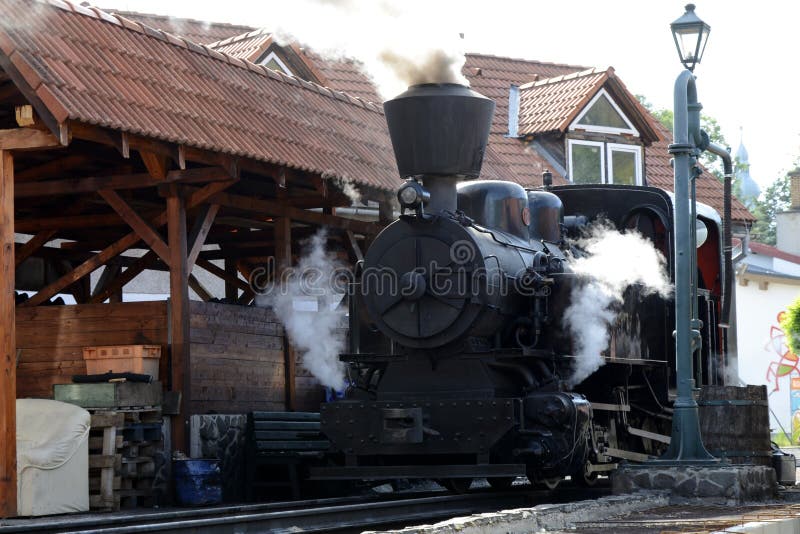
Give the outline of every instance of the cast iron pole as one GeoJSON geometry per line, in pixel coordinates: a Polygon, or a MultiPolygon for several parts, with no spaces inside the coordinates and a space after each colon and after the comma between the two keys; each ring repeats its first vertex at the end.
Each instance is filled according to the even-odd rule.
{"type": "Polygon", "coordinates": [[[699,348],[701,341],[698,321],[693,319],[693,310],[698,304],[690,302],[694,293],[692,286],[696,277],[696,250],[691,232],[695,232],[695,222],[692,217],[694,199],[690,199],[690,182],[694,177],[697,157],[708,144],[700,129],[700,111],[702,107],[697,101],[695,78],[691,71],[685,70],[677,77],[674,93],[674,120],[673,143],[668,148],[674,159],[674,223],[675,245],[675,320],[677,397],[674,404],[671,441],[667,451],[657,462],[683,465],[719,463],[706,449],[702,442],[699,425],[698,405],[694,399],[693,355],[699,348]]]}

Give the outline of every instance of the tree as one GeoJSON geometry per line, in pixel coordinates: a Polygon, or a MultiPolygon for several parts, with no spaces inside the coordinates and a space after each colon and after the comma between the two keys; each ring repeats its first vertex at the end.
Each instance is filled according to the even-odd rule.
{"type": "Polygon", "coordinates": [[[789,306],[781,321],[780,325],[783,330],[786,337],[788,348],[795,354],[800,354],[800,297],[789,306]]]}
{"type": "MultiPolygon", "coordinates": [[[[716,119],[707,115],[701,113],[701,129],[707,133],[711,142],[724,147],[728,147],[728,144],[716,119]]],[[[672,133],[674,122],[674,114],[672,110],[664,109],[656,109],[643,95],[636,95],[636,97],[645,108],[667,129],[672,133]]],[[[724,176],[723,164],[720,158],[706,151],[702,153],[699,159],[704,168],[722,182],[724,176]]]]}
{"type": "Polygon", "coordinates": [[[751,238],[755,241],[774,246],[776,242],[776,214],[787,209],[790,204],[790,177],[786,174],[769,185],[756,202],[752,213],[757,219],[751,230],[751,238]]]}

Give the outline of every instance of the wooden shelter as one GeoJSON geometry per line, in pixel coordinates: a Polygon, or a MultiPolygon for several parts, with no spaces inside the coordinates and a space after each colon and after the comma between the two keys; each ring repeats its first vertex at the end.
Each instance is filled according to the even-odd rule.
{"type": "Polygon", "coordinates": [[[185,448],[187,417],[208,409],[245,411],[272,401],[272,408],[293,409],[296,403],[294,351],[285,349],[282,333],[267,310],[189,301],[189,287],[206,301],[222,298],[247,305],[254,297],[247,280],[253,269],[271,257],[278,266],[288,266],[299,250],[298,241],[319,226],[330,228],[330,242],[353,259],[382,225],[336,216],[335,208],[351,204],[340,188],[342,181],[355,183],[364,198],[378,201],[389,215],[388,196],[398,179],[381,107],[227,56],[200,45],[100,11],[57,0],[42,2],[0,0],[0,270],[0,516],[14,516],[16,500],[15,403],[17,396],[49,396],[53,384],[85,371],[78,351],[85,345],[148,343],[164,345],[163,382],[184,397],[172,431],[174,448],[185,448]],[[169,302],[120,303],[123,287],[145,270],[169,271],[169,302]],[[212,295],[192,274],[200,267],[225,281],[225,295],[212,295]],[[76,306],[46,306],[56,295],[73,294],[76,306]],[[253,384],[247,380],[266,367],[276,372],[253,384]],[[36,291],[30,298],[15,304],[15,290],[36,291]],[[102,268],[98,283],[92,287],[89,274],[102,268]],[[33,236],[22,243],[19,234],[33,236]]]}

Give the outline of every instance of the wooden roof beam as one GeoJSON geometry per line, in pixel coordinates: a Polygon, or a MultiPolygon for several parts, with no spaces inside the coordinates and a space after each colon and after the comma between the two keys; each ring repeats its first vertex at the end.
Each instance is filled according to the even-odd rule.
{"type": "Polygon", "coordinates": [[[144,164],[151,176],[156,179],[162,181],[166,180],[170,165],[169,158],[164,155],[144,150],[140,150],[139,153],[144,164]]]}
{"type": "Polygon", "coordinates": [[[292,220],[308,224],[323,225],[346,230],[352,230],[358,233],[369,235],[377,234],[381,230],[382,226],[378,224],[351,219],[347,219],[326,214],[292,207],[272,200],[259,199],[228,193],[219,193],[210,200],[227,207],[278,217],[287,217],[292,220]]]}
{"type": "Polygon", "coordinates": [[[15,198],[21,198],[66,195],[89,192],[95,192],[104,189],[122,190],[127,189],[137,189],[158,186],[171,183],[179,183],[192,184],[231,180],[235,178],[225,169],[221,167],[205,167],[192,169],[169,171],[163,180],[146,173],[107,176],[103,177],[90,177],[60,180],[52,180],[17,184],[15,191],[15,198]]]}
{"type": "MultiPolygon", "coordinates": [[[[23,245],[16,250],[15,257],[15,266],[18,267],[22,262],[33,254],[48,242],[55,237],[57,233],[57,229],[48,229],[39,231],[23,245]]],[[[82,211],[85,207],[86,202],[82,199],[68,207],[64,212],[67,217],[76,215],[82,211]]],[[[20,231],[17,227],[16,231],[20,231]]]]}
{"type": "Polygon", "coordinates": [[[195,276],[190,273],[187,280],[189,287],[205,302],[209,301],[214,297],[200,282],[195,276]]]}
{"type": "Polygon", "coordinates": [[[6,150],[23,151],[47,149],[59,148],[63,148],[61,141],[56,137],[52,133],[34,128],[27,128],[0,129],[0,150],[6,150]]]}
{"type": "MultiPolygon", "coordinates": [[[[15,221],[15,228],[17,232],[24,233],[36,233],[47,230],[64,230],[94,228],[121,226],[126,224],[124,220],[116,213],[105,213],[99,214],[48,217],[44,218],[22,219],[15,221]]],[[[140,211],[140,215],[144,218],[149,220],[157,216],[160,212],[151,211],[143,212],[140,211]]]]}
{"type": "Polygon", "coordinates": [[[195,224],[188,238],[189,251],[186,264],[187,273],[191,273],[193,267],[202,249],[220,206],[217,204],[212,204],[204,207],[195,220],[195,224]]]}
{"type": "MultiPolygon", "coordinates": [[[[43,303],[66,287],[118,256],[141,240],[137,232],[132,232],[107,247],[91,258],[82,263],[71,272],[65,275],[43,288],[20,306],[27,307],[35,306],[43,303]]],[[[229,186],[233,182],[215,182],[193,191],[185,200],[186,209],[190,209],[206,202],[212,196],[229,186]]],[[[167,212],[165,211],[151,221],[152,226],[159,227],[167,224],[167,212]]]]}
{"type": "Polygon", "coordinates": [[[104,189],[98,192],[106,201],[148,246],[152,250],[157,253],[164,262],[169,264],[170,252],[169,248],[159,233],[157,232],[143,219],[113,190],[104,189]]]}
{"type": "Polygon", "coordinates": [[[101,290],[96,292],[89,300],[90,303],[101,303],[118,292],[128,283],[146,269],[152,266],[158,262],[158,258],[155,252],[149,251],[139,258],[124,271],[115,278],[107,283],[101,290]]]}
{"type": "Polygon", "coordinates": [[[83,154],[69,154],[62,158],[52,160],[42,164],[27,168],[16,173],[15,178],[17,184],[23,182],[41,180],[51,178],[56,175],[62,175],[70,170],[85,164],[91,161],[90,156],[83,154]]]}

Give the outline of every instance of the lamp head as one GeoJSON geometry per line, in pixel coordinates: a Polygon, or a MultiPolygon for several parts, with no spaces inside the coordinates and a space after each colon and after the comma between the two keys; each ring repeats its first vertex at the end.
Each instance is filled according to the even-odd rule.
{"type": "Polygon", "coordinates": [[[670,25],[673,36],[680,58],[681,62],[688,70],[693,71],[695,67],[701,60],[710,31],[710,26],[704,22],[694,13],[695,4],[687,4],[685,7],[685,13],[670,25]]]}

